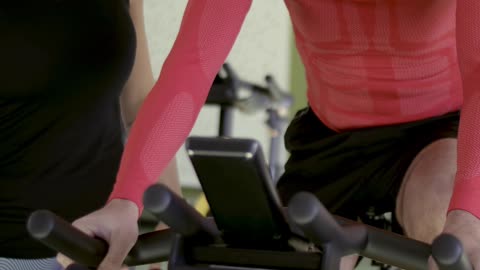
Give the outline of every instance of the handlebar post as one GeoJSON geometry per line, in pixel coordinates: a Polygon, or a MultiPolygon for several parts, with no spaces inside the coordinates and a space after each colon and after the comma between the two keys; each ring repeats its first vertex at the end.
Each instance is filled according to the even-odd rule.
{"type": "Polygon", "coordinates": [[[220,234],[215,224],[211,223],[184,200],[172,191],[166,186],[162,184],[156,184],[148,188],[144,195],[144,202],[145,208],[170,227],[174,231],[188,238],[196,238],[200,242],[207,242],[211,243],[216,241],[220,234]]]}
{"type": "Polygon", "coordinates": [[[220,108],[219,132],[219,137],[231,137],[233,133],[232,131],[233,129],[233,124],[234,110],[231,106],[225,105],[221,105],[220,108]]]}

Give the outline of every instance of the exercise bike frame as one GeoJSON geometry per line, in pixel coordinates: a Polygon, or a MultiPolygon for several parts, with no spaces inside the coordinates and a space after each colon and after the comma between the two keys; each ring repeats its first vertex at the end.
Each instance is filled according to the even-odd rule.
{"type": "MultiPolygon", "coordinates": [[[[473,270],[465,255],[460,242],[450,235],[442,235],[435,240],[432,246],[418,241],[341,218],[331,216],[315,197],[308,193],[297,194],[286,209],[293,224],[292,231],[297,242],[297,250],[276,250],[230,247],[221,241],[221,234],[216,227],[213,219],[203,217],[167,187],[160,185],[155,185],[148,189],[145,196],[145,206],[173,229],[141,235],[125,261],[126,265],[133,266],[169,260],[169,270],[215,270],[286,269],[327,270],[338,269],[340,257],[354,252],[375,259],[380,259],[387,263],[409,270],[427,270],[428,257],[432,254],[442,270],[473,270]]],[[[100,263],[108,248],[105,242],[88,236],[54,214],[43,209],[32,214],[28,223],[28,229],[32,236],[52,248],[68,256],[81,265],[94,267],[100,263]]],[[[77,264],[70,269],[81,269],[77,264]]]]}

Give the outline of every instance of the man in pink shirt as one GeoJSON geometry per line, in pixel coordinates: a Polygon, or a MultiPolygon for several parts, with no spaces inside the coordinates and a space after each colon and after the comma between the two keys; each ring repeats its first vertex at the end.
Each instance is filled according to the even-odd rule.
{"type": "MultiPolygon", "coordinates": [[[[453,233],[462,241],[474,266],[480,270],[480,75],[480,0],[436,0],[414,1],[386,0],[284,0],[293,23],[297,46],[306,69],[309,108],[299,112],[287,131],[286,144],[292,155],[286,166],[286,172],[279,183],[279,190],[285,202],[293,191],[306,190],[314,192],[333,212],[362,219],[363,208],[373,206],[380,211],[393,211],[400,228],[407,236],[428,242],[442,232],[453,233]]],[[[136,218],[142,209],[141,198],[144,190],[155,181],[187,137],[205,101],[214,78],[230,51],[253,0],[190,0],[186,9],[179,34],[155,86],[144,103],[133,127],[121,164],[116,185],[109,203],[102,209],[76,222],[77,226],[110,242],[112,248],[99,270],[117,269],[136,238],[136,218]],[[119,225],[116,220],[125,221],[119,225]]]]}

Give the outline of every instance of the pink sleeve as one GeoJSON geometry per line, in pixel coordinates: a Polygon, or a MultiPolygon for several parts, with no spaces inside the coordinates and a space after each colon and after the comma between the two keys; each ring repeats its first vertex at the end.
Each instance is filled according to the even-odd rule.
{"type": "Polygon", "coordinates": [[[131,131],[121,162],[115,186],[110,198],[128,199],[134,202],[143,209],[142,196],[147,187],[156,182],[162,172],[179,149],[189,134],[205,101],[212,83],[234,44],[251,4],[251,0],[190,0],[187,5],[178,35],[172,49],[163,66],[159,79],[141,107],[131,131]]]}
{"type": "Polygon", "coordinates": [[[480,15],[480,1],[476,0],[457,0],[457,42],[459,63],[463,80],[464,96],[464,102],[461,114],[458,142],[458,168],[455,186],[450,206],[450,211],[457,209],[465,210],[480,218],[480,15]]]}

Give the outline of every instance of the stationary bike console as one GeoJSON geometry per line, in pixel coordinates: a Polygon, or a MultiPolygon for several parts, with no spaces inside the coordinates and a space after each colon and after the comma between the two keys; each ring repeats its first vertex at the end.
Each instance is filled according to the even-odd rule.
{"type": "Polygon", "coordinates": [[[290,227],[285,210],[282,206],[277,194],[260,145],[257,141],[248,139],[210,138],[202,137],[190,137],[186,143],[186,149],[210,206],[212,217],[220,234],[220,240],[215,243],[197,245],[185,239],[178,239],[175,245],[170,264],[173,268],[183,270],[203,269],[202,265],[215,264],[216,268],[225,269],[235,268],[244,269],[246,267],[276,269],[308,269],[312,270],[321,268],[322,260],[321,252],[310,243],[303,239],[302,233],[290,227]]]}
{"type": "Polygon", "coordinates": [[[244,245],[248,246],[269,245],[278,246],[286,243],[291,233],[265,161],[260,145],[257,141],[248,139],[208,138],[201,137],[192,137],[187,140],[187,151],[209,204],[218,228],[223,234],[223,238],[228,244],[240,246],[244,245]]]}

